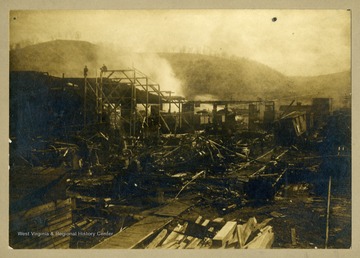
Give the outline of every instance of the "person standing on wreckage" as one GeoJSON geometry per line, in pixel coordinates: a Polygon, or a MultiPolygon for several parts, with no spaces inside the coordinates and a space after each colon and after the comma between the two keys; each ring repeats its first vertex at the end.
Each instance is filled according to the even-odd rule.
{"type": "Polygon", "coordinates": [[[104,63],[103,66],[100,68],[101,74],[107,71],[108,70],[106,65],[104,63]]]}
{"type": "Polygon", "coordinates": [[[84,76],[86,78],[88,74],[88,69],[86,64],[83,70],[84,76]]]}

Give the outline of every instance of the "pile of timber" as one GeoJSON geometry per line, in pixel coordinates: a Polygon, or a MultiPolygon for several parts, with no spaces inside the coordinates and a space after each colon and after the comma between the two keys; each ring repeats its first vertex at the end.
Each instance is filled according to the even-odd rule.
{"type": "Polygon", "coordinates": [[[63,234],[71,231],[72,223],[71,199],[67,199],[48,203],[14,214],[10,214],[10,246],[13,248],[33,248],[37,249],[42,248],[69,248],[70,238],[70,234],[63,234]]]}
{"type": "Polygon", "coordinates": [[[183,221],[182,223],[178,223],[172,230],[164,228],[158,233],[146,247],[146,249],[206,249],[229,248],[252,249],[260,249],[271,248],[274,241],[274,234],[271,226],[267,224],[273,219],[269,218],[258,224],[255,217],[250,218],[246,223],[241,224],[236,221],[226,221],[222,218],[217,218],[213,220],[203,219],[200,215],[195,222],[189,221],[183,221]]]}

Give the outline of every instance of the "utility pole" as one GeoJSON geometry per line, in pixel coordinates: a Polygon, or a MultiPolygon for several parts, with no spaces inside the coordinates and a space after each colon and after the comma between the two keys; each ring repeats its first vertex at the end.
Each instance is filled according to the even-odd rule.
{"type": "Polygon", "coordinates": [[[329,220],[330,206],[331,190],[331,175],[329,178],[328,190],[327,205],[327,209],[326,226],[326,232],[325,245],[325,249],[327,249],[328,244],[329,228],[329,220]]]}

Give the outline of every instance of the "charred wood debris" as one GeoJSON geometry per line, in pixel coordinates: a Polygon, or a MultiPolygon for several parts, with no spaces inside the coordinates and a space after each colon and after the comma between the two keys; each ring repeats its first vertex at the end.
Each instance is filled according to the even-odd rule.
{"type": "MultiPolygon", "coordinates": [[[[96,231],[113,232],[121,231],[142,218],[138,215],[141,211],[163,205],[177,199],[190,198],[194,206],[205,208],[211,206],[221,217],[249,204],[271,202],[277,193],[283,191],[287,183],[314,183],[321,176],[318,172],[322,162],[306,159],[306,155],[295,146],[283,147],[274,145],[272,134],[254,134],[258,137],[242,139],[241,135],[233,136],[225,143],[220,135],[210,135],[202,132],[198,134],[167,135],[161,137],[158,145],[147,145],[135,138],[123,138],[122,151],[117,152],[119,145],[111,142],[111,138],[104,133],[99,133],[89,138],[80,137],[80,144],[53,142],[47,150],[34,150],[33,159],[44,166],[57,164],[67,169],[66,196],[72,198],[74,202],[72,213],[73,219],[72,230],[78,232],[96,231]]],[[[212,220],[205,219],[201,222],[174,219],[176,226],[163,228],[160,232],[154,232],[154,239],[150,242],[145,241],[137,246],[143,248],[186,248],[190,249],[203,248],[270,248],[274,240],[274,233],[271,226],[264,224],[256,225],[255,217],[251,222],[225,221],[221,218],[212,220]]],[[[97,238],[69,237],[70,248],[89,248],[108,236],[104,235],[97,238]]],[[[274,212],[269,218],[280,216],[274,212]]]]}
{"type": "MultiPolygon", "coordinates": [[[[70,232],[104,232],[98,237],[83,238],[78,235],[67,235],[69,248],[90,248],[117,232],[121,232],[143,218],[145,213],[177,200],[185,200],[192,205],[185,213],[190,214],[192,209],[205,210],[211,207],[213,214],[198,214],[185,218],[178,215],[172,218],[171,222],[157,229],[150,235],[135,244],[134,248],[166,248],[170,249],[221,248],[271,248],[277,233],[273,231],[271,224],[273,218],[279,218],[283,215],[278,212],[269,213],[259,224],[254,216],[243,219],[226,217],[243,207],[272,202],[276,197],[287,191],[287,187],[293,183],[309,188],[320,195],[326,194],[328,173],[339,180],[339,186],[349,175],[339,175],[338,170],[348,174],[349,168],[343,169],[344,164],[350,168],[349,154],[350,144],[347,138],[349,128],[341,130],[344,114],[340,113],[330,117],[328,125],[322,124],[300,136],[294,134],[290,135],[273,130],[292,130],[287,123],[279,124],[290,117],[274,122],[273,126],[267,130],[223,132],[216,133],[206,130],[193,131],[193,133],[161,134],[151,140],[140,137],[126,136],[113,131],[94,127],[67,133],[66,138],[38,137],[29,140],[27,150],[16,147],[17,140],[14,136],[11,157],[11,169],[16,172],[17,167],[26,167],[30,170],[37,167],[48,168],[60,168],[66,171],[63,180],[66,197],[71,199],[72,221],[69,229],[69,215],[67,209],[64,227],[70,232]],[[334,157],[329,160],[324,161],[324,156],[334,157]]],[[[15,236],[12,246],[19,248],[63,248],[65,240],[59,241],[59,246],[53,241],[23,244],[15,236]]],[[[15,205],[10,203],[10,212],[16,219],[26,205],[24,199],[15,205]]],[[[10,230],[16,235],[19,229],[10,230]]],[[[58,217],[53,217],[61,222],[58,217]]]]}

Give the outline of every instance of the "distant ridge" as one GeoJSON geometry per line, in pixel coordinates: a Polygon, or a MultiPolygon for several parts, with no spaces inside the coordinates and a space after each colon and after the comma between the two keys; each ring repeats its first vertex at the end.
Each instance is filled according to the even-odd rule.
{"type": "Polygon", "coordinates": [[[255,96],[266,99],[274,94],[279,94],[279,89],[283,89],[288,83],[287,77],[279,72],[260,63],[243,58],[226,58],[213,56],[209,56],[197,54],[167,54],[159,54],[169,61],[177,77],[183,82],[184,92],[189,96],[201,95],[202,93],[214,95],[221,99],[251,99],[253,100],[255,96]]]}
{"type": "Polygon", "coordinates": [[[20,49],[14,50],[10,52],[10,71],[20,71],[27,70],[47,72],[55,76],[61,76],[64,72],[66,76],[71,77],[82,76],[83,74],[82,70],[85,65],[91,66],[96,64],[98,57],[99,47],[91,43],[85,41],[65,40],[54,40],[56,41],[51,41],[28,46],[20,49]]]}
{"type": "MultiPolygon", "coordinates": [[[[233,99],[250,100],[259,99],[278,100],[284,104],[290,103],[293,98],[299,101],[311,101],[311,97],[333,97],[335,106],[341,106],[344,97],[351,92],[351,82],[350,71],[325,75],[306,77],[287,76],[263,64],[244,58],[232,58],[185,53],[160,53],[156,56],[167,61],[171,66],[173,74],[181,83],[183,93],[187,99],[197,99],[206,94],[206,98],[229,100],[233,99]]],[[[100,67],[102,63],[111,64],[122,67],[118,49],[110,49],[84,41],[66,40],[57,40],[37,44],[10,51],[10,71],[29,70],[47,72],[55,76],[60,76],[64,73],[68,77],[83,77],[82,70],[85,64],[92,68],[91,72],[100,67]]],[[[135,58],[146,63],[156,65],[159,59],[154,59],[154,54],[148,54],[120,53],[127,56],[127,59],[135,58]]]]}

